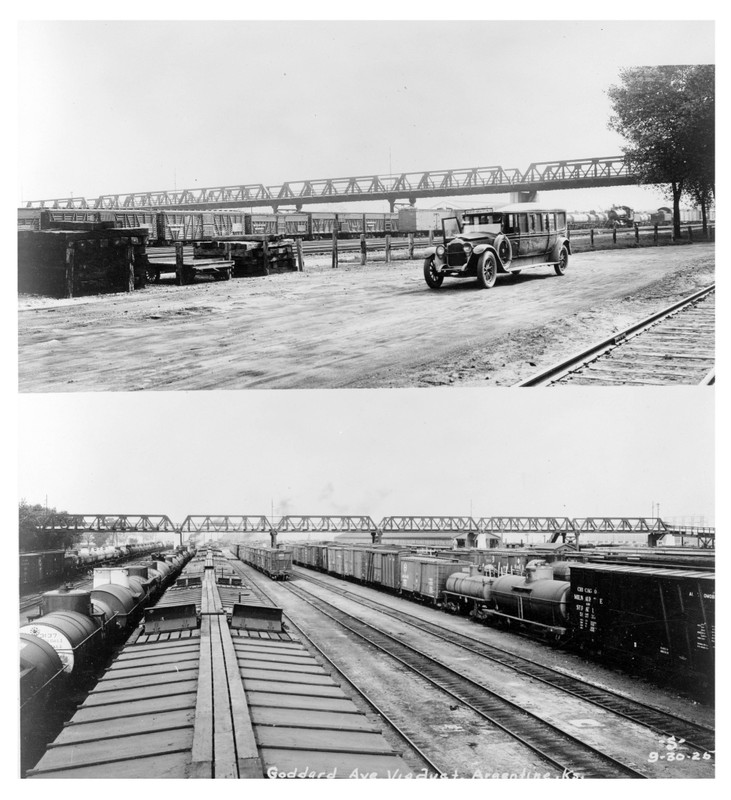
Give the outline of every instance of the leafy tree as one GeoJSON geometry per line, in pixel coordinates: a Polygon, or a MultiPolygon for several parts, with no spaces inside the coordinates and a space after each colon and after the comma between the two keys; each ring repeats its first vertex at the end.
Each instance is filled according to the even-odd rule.
{"type": "Polygon", "coordinates": [[[692,173],[684,188],[687,197],[701,208],[704,233],[707,229],[707,212],[715,196],[715,69],[712,65],[700,66],[689,76],[688,91],[697,98],[695,112],[697,126],[706,133],[699,137],[696,143],[695,154],[692,160],[692,173]]]}
{"type": "Polygon", "coordinates": [[[37,525],[50,514],[68,516],[67,512],[58,511],[54,508],[49,509],[39,504],[30,504],[22,499],[19,504],[19,548],[21,552],[30,552],[57,549],[65,549],[73,545],[80,536],[70,531],[61,533],[49,531],[38,530],[37,525]]]}
{"type": "Polygon", "coordinates": [[[685,194],[708,196],[708,180],[713,186],[714,162],[714,83],[715,71],[712,65],[660,66],[630,68],[620,71],[621,84],[612,86],[607,90],[614,112],[608,126],[622,135],[630,143],[624,150],[642,183],[667,184],[667,195],[672,198],[674,218],[674,237],[680,238],[680,199],[685,194]]]}

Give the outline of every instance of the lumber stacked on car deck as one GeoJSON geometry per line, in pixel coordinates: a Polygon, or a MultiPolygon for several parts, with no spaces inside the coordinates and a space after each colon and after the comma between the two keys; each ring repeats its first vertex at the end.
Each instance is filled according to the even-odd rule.
{"type": "Polygon", "coordinates": [[[233,239],[224,238],[196,244],[194,252],[196,258],[211,257],[227,257],[234,261],[234,277],[262,275],[281,272],[297,271],[293,240],[278,236],[252,235],[233,239]]]}

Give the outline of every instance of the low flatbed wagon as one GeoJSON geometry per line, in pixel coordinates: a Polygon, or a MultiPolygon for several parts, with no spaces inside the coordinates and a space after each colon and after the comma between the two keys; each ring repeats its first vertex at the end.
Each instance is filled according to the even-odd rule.
{"type": "Polygon", "coordinates": [[[158,257],[148,256],[147,278],[149,282],[159,282],[162,273],[175,273],[177,285],[185,285],[192,284],[198,275],[210,275],[216,280],[229,280],[232,276],[234,268],[234,261],[227,259],[193,259],[185,260],[181,257],[158,257]]]}

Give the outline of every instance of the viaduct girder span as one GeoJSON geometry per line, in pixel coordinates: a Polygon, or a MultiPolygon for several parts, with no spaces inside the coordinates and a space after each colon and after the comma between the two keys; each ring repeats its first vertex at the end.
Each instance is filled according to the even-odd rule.
{"type": "Polygon", "coordinates": [[[507,533],[534,533],[547,535],[550,542],[570,542],[578,545],[582,534],[645,534],[648,546],[657,546],[666,535],[676,535],[686,539],[694,539],[699,548],[715,549],[715,526],[673,526],[656,517],[592,517],[588,518],[495,516],[476,519],[470,516],[391,516],[383,518],[378,524],[368,515],[285,515],[276,524],[265,515],[189,515],[178,525],[165,515],[97,514],[49,514],[35,522],[35,530],[50,532],[140,534],[149,538],[159,533],[178,534],[180,538],[187,533],[189,541],[195,541],[203,534],[224,533],[265,534],[270,537],[272,546],[276,546],[278,534],[297,533],[368,533],[374,541],[382,541],[383,534],[430,534],[463,538],[473,545],[478,534],[502,536],[507,533]]]}
{"type": "Polygon", "coordinates": [[[116,544],[118,534],[138,534],[142,539],[153,540],[156,534],[178,534],[178,526],[166,515],[91,514],[51,514],[40,519],[35,525],[36,530],[53,533],[69,533],[80,534],[105,533],[114,534],[114,540],[116,544]]]}
{"type": "Polygon", "coordinates": [[[91,514],[52,514],[41,519],[36,525],[37,529],[43,531],[74,532],[129,532],[142,533],[175,532],[179,529],[167,515],[127,515],[91,514]]]}
{"type": "Polygon", "coordinates": [[[382,519],[378,526],[377,541],[383,541],[384,534],[387,538],[396,539],[402,539],[410,534],[431,537],[438,541],[447,537],[465,539],[469,545],[474,546],[478,531],[478,522],[470,516],[390,516],[382,519]]]}
{"type": "Polygon", "coordinates": [[[26,203],[27,208],[80,209],[164,209],[191,210],[248,208],[293,206],[299,209],[308,204],[338,203],[356,201],[386,200],[392,204],[401,199],[413,203],[422,198],[528,192],[639,184],[639,178],[624,155],[531,163],[526,170],[496,166],[410,172],[391,175],[370,175],[285,182],[277,185],[247,184],[191,189],[106,194],[90,200],[82,197],[32,201],[26,203]]]}
{"type": "Polygon", "coordinates": [[[268,535],[271,540],[272,546],[276,546],[276,532],[270,520],[264,515],[188,515],[183,521],[179,528],[181,539],[183,534],[188,533],[188,541],[197,541],[202,534],[225,533],[232,533],[253,534],[260,533],[268,535]]]}
{"type": "Polygon", "coordinates": [[[316,533],[331,532],[336,533],[359,532],[366,532],[372,535],[376,530],[376,524],[370,516],[337,516],[302,516],[286,515],[281,518],[276,527],[278,533],[316,533]]]}

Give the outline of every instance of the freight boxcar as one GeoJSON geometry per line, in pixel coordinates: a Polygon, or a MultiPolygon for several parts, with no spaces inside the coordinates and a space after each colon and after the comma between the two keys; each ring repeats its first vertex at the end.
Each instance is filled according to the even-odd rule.
{"type": "Polygon", "coordinates": [[[431,602],[436,604],[440,603],[447,579],[451,574],[464,570],[469,570],[470,562],[460,560],[413,556],[402,556],[400,560],[400,590],[402,594],[431,602]]]}
{"type": "Polygon", "coordinates": [[[429,232],[441,234],[442,228],[442,219],[445,217],[454,216],[455,211],[451,209],[434,210],[424,209],[418,209],[414,207],[400,209],[397,216],[399,232],[409,233],[428,234],[429,232]]]}
{"type": "Polygon", "coordinates": [[[325,570],[326,571],[339,576],[343,576],[343,547],[330,545],[326,547],[327,560],[325,570]]]}
{"type": "Polygon", "coordinates": [[[205,238],[203,224],[203,216],[198,213],[162,211],[158,217],[158,236],[161,241],[169,242],[201,240],[205,238]]]}
{"type": "Polygon", "coordinates": [[[202,214],[202,223],[204,236],[207,238],[213,238],[244,235],[246,231],[247,214],[243,212],[227,212],[207,212],[202,214]]]}
{"type": "Polygon", "coordinates": [[[310,234],[313,239],[320,239],[332,236],[333,231],[336,227],[336,214],[332,212],[309,212],[310,228],[310,234]]]}
{"type": "Polygon", "coordinates": [[[156,243],[159,237],[158,222],[158,212],[150,211],[132,211],[114,210],[110,211],[101,212],[101,216],[102,220],[109,219],[114,222],[116,228],[128,229],[133,228],[146,230],[148,234],[147,241],[148,244],[156,243]]]}
{"type": "Polygon", "coordinates": [[[571,566],[571,622],[575,637],[580,646],[609,660],[625,664],[633,669],[698,683],[710,692],[713,686],[715,646],[715,574],[706,571],[669,569],[610,564],[588,564],[576,563],[571,566]]]}
{"type": "Polygon", "coordinates": [[[278,233],[290,237],[310,238],[310,215],[305,212],[291,212],[289,213],[280,213],[278,221],[278,233]]]}
{"type": "Polygon", "coordinates": [[[274,213],[255,213],[248,215],[246,233],[250,235],[275,235],[279,232],[278,225],[278,215],[274,213]]]}
{"type": "Polygon", "coordinates": [[[19,569],[20,589],[25,590],[46,584],[53,581],[62,581],[65,575],[65,550],[60,550],[20,554],[19,569]]]}
{"type": "Polygon", "coordinates": [[[349,212],[338,212],[338,218],[339,228],[341,236],[346,237],[354,237],[366,232],[365,229],[365,218],[363,213],[349,212]]]}
{"type": "Polygon", "coordinates": [[[373,547],[368,550],[366,570],[366,582],[375,584],[383,588],[398,592],[400,586],[400,560],[402,555],[407,552],[403,548],[373,547]]]}
{"type": "Polygon", "coordinates": [[[289,549],[247,545],[238,545],[236,549],[237,557],[241,560],[275,580],[287,580],[291,575],[293,559],[293,551],[289,549]]]}

